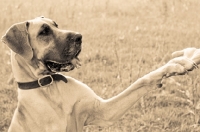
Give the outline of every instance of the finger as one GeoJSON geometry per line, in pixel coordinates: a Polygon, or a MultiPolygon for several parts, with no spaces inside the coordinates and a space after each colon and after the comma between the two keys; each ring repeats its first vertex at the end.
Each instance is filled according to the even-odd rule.
{"type": "MultiPolygon", "coordinates": [[[[192,60],[187,58],[186,57],[187,61],[189,61],[192,65],[193,66],[192,69],[194,68],[197,69],[199,68],[197,64],[195,64],[197,63],[192,60]]],[[[188,70],[190,70],[189,68],[188,70]]]]}
{"type": "Polygon", "coordinates": [[[176,51],[172,53],[172,56],[173,58],[183,56],[184,54],[184,50],[180,50],[182,51],[176,51]]]}
{"type": "Polygon", "coordinates": [[[199,69],[198,64],[197,66],[196,62],[193,61],[193,67],[194,65],[195,69],[199,69]]]}

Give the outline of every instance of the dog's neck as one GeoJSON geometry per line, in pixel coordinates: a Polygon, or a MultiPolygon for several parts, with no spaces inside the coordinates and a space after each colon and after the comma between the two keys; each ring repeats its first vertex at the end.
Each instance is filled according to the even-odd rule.
{"type": "Polygon", "coordinates": [[[11,57],[12,69],[14,77],[17,82],[27,82],[34,81],[43,76],[38,74],[37,75],[33,73],[37,73],[36,70],[40,69],[37,67],[38,68],[34,68],[34,66],[32,66],[25,60],[20,56],[17,54],[13,52],[11,52],[11,57]]]}

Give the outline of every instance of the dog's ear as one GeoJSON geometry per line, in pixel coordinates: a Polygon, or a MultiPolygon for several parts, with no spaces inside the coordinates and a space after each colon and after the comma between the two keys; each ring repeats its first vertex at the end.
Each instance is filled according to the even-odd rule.
{"type": "Polygon", "coordinates": [[[18,23],[13,25],[8,29],[6,33],[2,38],[2,42],[3,42],[12,50],[16,53],[18,54],[27,60],[31,60],[33,57],[33,51],[31,46],[30,45],[28,36],[28,32],[29,22],[20,22],[22,23],[18,23]]]}

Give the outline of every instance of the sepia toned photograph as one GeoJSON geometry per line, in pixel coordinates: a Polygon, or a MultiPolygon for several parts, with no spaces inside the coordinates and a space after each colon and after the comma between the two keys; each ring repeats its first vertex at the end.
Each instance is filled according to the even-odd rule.
{"type": "Polygon", "coordinates": [[[0,45],[0,57],[1,63],[0,74],[0,132],[200,132],[200,71],[199,67],[200,61],[200,0],[194,0],[83,0],[1,0],[0,7],[0,34],[1,38],[0,45]]]}

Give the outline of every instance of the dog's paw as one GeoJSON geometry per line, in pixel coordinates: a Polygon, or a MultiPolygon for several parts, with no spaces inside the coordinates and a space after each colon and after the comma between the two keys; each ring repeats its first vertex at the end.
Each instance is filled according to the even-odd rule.
{"type": "Polygon", "coordinates": [[[162,83],[164,80],[165,79],[172,76],[183,75],[187,74],[188,72],[194,70],[192,69],[198,68],[198,66],[193,60],[188,58],[184,56],[180,56],[182,57],[178,57],[171,60],[166,64],[163,66],[152,72],[151,72],[143,77],[143,84],[147,85],[150,84],[156,84],[158,88],[159,87],[162,87],[162,83]]]}
{"type": "Polygon", "coordinates": [[[166,65],[164,77],[167,78],[173,76],[179,75],[183,75],[188,73],[188,70],[182,65],[178,63],[167,63],[166,65]]]}
{"type": "Polygon", "coordinates": [[[160,83],[157,84],[158,89],[159,88],[162,87],[162,84],[165,79],[170,77],[172,76],[183,75],[188,74],[188,72],[193,70],[194,68],[198,68],[197,64],[191,60],[186,57],[178,57],[176,58],[175,58],[171,60],[165,65],[163,66],[162,71],[161,73],[165,73],[162,76],[162,78],[160,82],[160,83]]]}
{"type": "Polygon", "coordinates": [[[187,60],[184,60],[184,62],[181,61],[181,63],[178,61],[171,62],[173,61],[171,61],[158,69],[150,73],[143,77],[145,77],[145,83],[148,84],[156,84],[158,88],[162,87],[162,84],[166,78],[168,78],[172,76],[183,75],[188,73],[188,71],[184,66],[186,65],[187,67],[191,68],[189,67],[191,64],[190,64],[191,62],[187,60]],[[188,67],[187,65],[188,65],[190,65],[188,67]],[[188,62],[189,64],[187,64],[188,62]]]}
{"type": "MultiPolygon", "coordinates": [[[[193,71],[191,70],[198,68],[198,65],[192,60],[184,56],[180,57],[178,57],[173,59],[168,62],[168,64],[178,64],[185,68],[185,72],[189,71],[193,71]]],[[[182,73],[176,73],[179,75],[184,74],[184,72],[182,73]]]]}
{"type": "Polygon", "coordinates": [[[160,71],[156,72],[160,74],[157,74],[157,78],[161,78],[159,79],[157,79],[157,84],[156,84],[158,88],[161,88],[163,86],[163,82],[165,82],[166,78],[168,78],[172,76],[183,75],[188,73],[188,72],[185,68],[185,67],[177,63],[167,63],[167,64],[162,67],[161,67],[160,71]]]}

